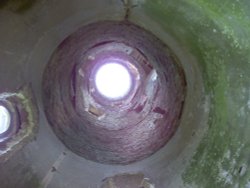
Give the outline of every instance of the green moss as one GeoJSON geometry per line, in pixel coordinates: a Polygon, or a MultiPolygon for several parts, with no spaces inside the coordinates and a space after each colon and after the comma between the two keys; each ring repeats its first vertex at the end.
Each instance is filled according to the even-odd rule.
{"type": "Polygon", "coordinates": [[[250,118],[246,115],[250,113],[250,92],[249,88],[250,82],[250,61],[250,29],[249,14],[250,2],[246,1],[217,1],[197,0],[189,1],[185,0],[175,1],[174,0],[164,1],[160,0],[154,1],[147,0],[144,6],[146,13],[150,16],[158,23],[184,47],[191,52],[197,59],[202,72],[207,95],[210,96],[212,105],[210,111],[208,124],[209,128],[198,148],[188,167],[183,174],[183,180],[186,185],[201,187],[244,187],[250,179],[250,171],[243,174],[239,173],[241,166],[250,166],[250,161],[249,157],[250,153],[250,141],[249,137],[250,133],[250,118]]]}

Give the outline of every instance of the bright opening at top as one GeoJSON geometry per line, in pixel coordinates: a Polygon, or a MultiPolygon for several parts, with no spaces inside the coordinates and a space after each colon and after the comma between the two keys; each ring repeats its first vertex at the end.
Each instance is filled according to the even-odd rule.
{"type": "Polygon", "coordinates": [[[3,134],[4,133],[9,129],[10,125],[10,114],[8,110],[3,106],[0,106],[0,134],[3,134]]]}
{"type": "Polygon", "coordinates": [[[112,62],[111,63],[107,63],[99,67],[99,68],[96,73],[95,78],[95,82],[98,92],[105,97],[109,98],[110,99],[120,99],[126,96],[130,90],[132,85],[131,76],[128,71],[126,67],[118,63],[112,62]]]}

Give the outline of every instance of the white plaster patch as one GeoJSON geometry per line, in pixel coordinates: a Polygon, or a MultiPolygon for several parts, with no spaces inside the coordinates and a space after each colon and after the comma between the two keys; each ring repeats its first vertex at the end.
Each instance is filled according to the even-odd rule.
{"type": "Polygon", "coordinates": [[[233,178],[230,172],[225,170],[221,167],[221,164],[219,168],[219,173],[220,179],[224,180],[225,182],[226,183],[232,185],[233,183],[233,179],[232,181],[233,178]]]}
{"type": "Polygon", "coordinates": [[[224,156],[226,159],[230,159],[231,154],[230,150],[227,150],[227,151],[224,156]]]}
{"type": "Polygon", "coordinates": [[[250,111],[250,98],[247,103],[247,106],[250,111]]]}
{"type": "Polygon", "coordinates": [[[246,188],[250,188],[250,179],[246,185],[246,188]]]}
{"type": "Polygon", "coordinates": [[[244,106],[240,108],[239,112],[239,116],[244,117],[245,117],[246,113],[245,115],[245,110],[244,106]]]}
{"type": "Polygon", "coordinates": [[[240,176],[244,176],[246,174],[247,170],[247,165],[245,164],[243,165],[242,165],[240,173],[240,176]]]}

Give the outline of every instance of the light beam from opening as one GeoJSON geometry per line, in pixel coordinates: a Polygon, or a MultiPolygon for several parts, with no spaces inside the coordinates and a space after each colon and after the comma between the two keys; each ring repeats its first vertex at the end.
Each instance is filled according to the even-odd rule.
{"type": "Polygon", "coordinates": [[[112,62],[111,63],[107,63],[101,66],[97,71],[95,77],[95,82],[97,89],[101,95],[102,95],[107,98],[112,99],[120,99],[127,95],[131,89],[132,82],[131,80],[131,76],[128,71],[126,67],[118,63],[112,62]]]}
{"type": "Polygon", "coordinates": [[[0,106],[0,134],[3,134],[4,133],[9,129],[10,125],[10,118],[11,120],[10,114],[6,107],[2,106],[0,106]]]}

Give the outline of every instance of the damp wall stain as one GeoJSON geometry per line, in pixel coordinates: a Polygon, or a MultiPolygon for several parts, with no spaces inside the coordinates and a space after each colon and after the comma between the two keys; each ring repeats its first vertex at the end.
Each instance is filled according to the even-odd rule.
{"type": "Polygon", "coordinates": [[[0,3],[0,10],[7,10],[17,13],[23,13],[29,10],[38,0],[1,0],[0,3]]]}
{"type": "Polygon", "coordinates": [[[250,57],[249,53],[250,47],[250,14],[249,10],[250,6],[250,1],[215,1],[198,0],[190,1],[184,0],[176,1],[172,0],[166,1],[161,0],[153,1],[148,0],[144,5],[144,9],[148,15],[163,27],[165,31],[169,33],[177,40],[191,53],[197,58],[200,67],[202,71],[207,96],[211,99],[211,108],[209,109],[209,120],[208,124],[209,128],[192,159],[182,175],[183,184],[187,187],[197,187],[202,188],[219,187],[249,187],[250,183],[250,171],[241,169],[249,169],[250,163],[250,140],[249,136],[250,132],[250,120],[249,116],[250,112],[250,76],[249,72],[250,68],[250,57]]]}

